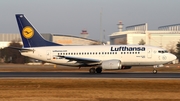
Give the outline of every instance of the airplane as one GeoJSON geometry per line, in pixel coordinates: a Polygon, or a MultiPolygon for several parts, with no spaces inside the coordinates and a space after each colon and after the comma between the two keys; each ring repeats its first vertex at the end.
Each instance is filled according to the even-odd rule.
{"type": "Polygon", "coordinates": [[[171,62],[176,59],[176,56],[170,53],[166,50],[162,48],[153,46],[143,45],[100,45],[78,46],[66,46],[45,40],[41,35],[35,28],[28,20],[25,16],[24,14],[15,14],[20,33],[23,42],[23,46],[22,48],[18,48],[14,47],[14,49],[18,49],[20,51],[21,55],[40,60],[60,65],[71,66],[80,67],[78,68],[85,67],[90,67],[89,72],[90,73],[101,73],[103,69],[104,70],[114,70],[129,69],[133,66],[152,66],[154,67],[153,72],[155,75],[157,72],[156,68],[160,67],[164,64],[171,62]]]}

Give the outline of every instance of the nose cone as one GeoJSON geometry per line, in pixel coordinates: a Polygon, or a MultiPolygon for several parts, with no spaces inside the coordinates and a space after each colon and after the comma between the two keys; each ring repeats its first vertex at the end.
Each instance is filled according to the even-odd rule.
{"type": "Polygon", "coordinates": [[[169,58],[171,61],[176,60],[178,58],[173,54],[171,54],[169,58]]]}

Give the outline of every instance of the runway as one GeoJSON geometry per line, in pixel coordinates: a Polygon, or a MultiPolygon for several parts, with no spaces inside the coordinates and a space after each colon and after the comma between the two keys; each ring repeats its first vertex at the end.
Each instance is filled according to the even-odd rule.
{"type": "Polygon", "coordinates": [[[159,73],[155,74],[151,73],[124,73],[114,72],[110,72],[98,74],[91,74],[87,72],[0,72],[0,78],[180,78],[180,73],[159,73]]]}

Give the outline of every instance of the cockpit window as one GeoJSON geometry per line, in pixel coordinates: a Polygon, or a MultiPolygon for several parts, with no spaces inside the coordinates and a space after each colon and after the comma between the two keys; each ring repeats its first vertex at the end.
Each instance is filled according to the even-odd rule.
{"type": "Polygon", "coordinates": [[[162,51],[158,51],[158,53],[162,53],[162,51]]]}
{"type": "Polygon", "coordinates": [[[158,53],[168,53],[168,51],[164,50],[159,50],[158,53]]]}

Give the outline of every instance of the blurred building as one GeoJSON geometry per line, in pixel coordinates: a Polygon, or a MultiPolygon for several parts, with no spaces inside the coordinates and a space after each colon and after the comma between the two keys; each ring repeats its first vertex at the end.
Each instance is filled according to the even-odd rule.
{"type": "Polygon", "coordinates": [[[180,24],[167,25],[158,27],[158,29],[156,30],[148,30],[148,25],[147,23],[134,25],[130,26],[127,26],[125,29],[125,31],[121,30],[123,29],[123,25],[121,21],[120,21],[118,25],[118,27],[119,31],[117,32],[112,33],[110,36],[110,44],[141,44],[139,43],[143,40],[144,41],[146,45],[158,46],[167,49],[176,49],[176,45],[178,42],[180,38],[180,24]]]}
{"type": "MultiPolygon", "coordinates": [[[[41,34],[46,40],[50,41],[64,45],[88,45],[95,44],[99,44],[99,41],[94,40],[85,38],[84,37],[80,37],[68,35],[50,34],[52,33],[44,33],[42,34],[41,34]]],[[[8,46],[10,42],[14,41],[12,40],[18,41],[22,43],[21,38],[19,33],[11,33],[13,34],[7,33],[1,33],[0,36],[0,48],[3,48],[8,46]]]]}

